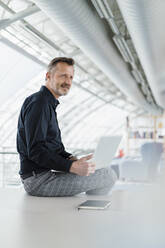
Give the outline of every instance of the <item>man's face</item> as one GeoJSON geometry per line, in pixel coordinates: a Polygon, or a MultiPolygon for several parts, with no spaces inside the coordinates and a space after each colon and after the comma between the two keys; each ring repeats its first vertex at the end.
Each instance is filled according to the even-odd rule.
{"type": "Polygon", "coordinates": [[[57,98],[59,97],[67,94],[72,84],[72,82],[74,74],[74,70],[73,66],[63,62],[59,62],[51,71],[46,74],[47,83],[55,97],[57,98]]]}

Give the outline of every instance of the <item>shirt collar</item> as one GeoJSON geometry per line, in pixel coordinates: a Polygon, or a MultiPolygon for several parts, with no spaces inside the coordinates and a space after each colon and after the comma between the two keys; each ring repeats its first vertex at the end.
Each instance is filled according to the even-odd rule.
{"type": "Polygon", "coordinates": [[[55,107],[57,107],[57,106],[60,102],[56,99],[46,86],[42,86],[40,89],[40,91],[44,93],[47,97],[50,103],[55,107]]]}

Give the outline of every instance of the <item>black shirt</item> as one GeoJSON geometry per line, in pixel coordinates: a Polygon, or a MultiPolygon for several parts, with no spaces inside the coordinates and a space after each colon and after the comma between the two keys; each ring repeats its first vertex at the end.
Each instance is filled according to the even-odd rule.
{"type": "Polygon", "coordinates": [[[61,140],[61,133],[58,124],[56,113],[56,108],[59,102],[45,86],[42,86],[39,92],[37,92],[26,98],[22,106],[18,122],[17,141],[17,150],[20,155],[21,166],[20,171],[20,175],[32,172],[32,171],[39,172],[46,170],[52,170],[64,171],[69,172],[69,170],[73,161],[69,160],[68,158],[71,154],[65,151],[64,145],[61,140]]]}

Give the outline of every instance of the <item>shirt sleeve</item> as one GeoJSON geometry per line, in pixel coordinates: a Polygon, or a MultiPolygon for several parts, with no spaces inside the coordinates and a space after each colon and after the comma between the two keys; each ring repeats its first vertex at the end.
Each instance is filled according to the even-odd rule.
{"type": "Polygon", "coordinates": [[[72,156],[72,154],[65,151],[65,148],[63,144],[62,143],[63,149],[63,151],[59,154],[66,158],[70,158],[68,157],[72,156]]]}
{"type": "Polygon", "coordinates": [[[40,166],[40,167],[52,169],[60,171],[64,171],[69,172],[71,166],[73,162],[73,161],[70,160],[56,153],[51,153],[48,149],[46,145],[46,139],[48,126],[50,118],[50,111],[49,106],[47,103],[39,102],[34,102],[29,106],[28,106],[24,119],[24,123],[26,139],[27,145],[28,159],[31,160],[40,166]]]}

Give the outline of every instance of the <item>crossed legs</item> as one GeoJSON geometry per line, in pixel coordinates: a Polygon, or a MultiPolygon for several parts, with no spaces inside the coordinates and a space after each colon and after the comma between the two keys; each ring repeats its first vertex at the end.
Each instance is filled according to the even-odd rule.
{"type": "Polygon", "coordinates": [[[50,171],[42,173],[36,176],[33,176],[24,180],[23,181],[24,187],[27,193],[34,196],[48,197],[61,196],[72,196],[84,192],[91,195],[104,195],[108,193],[112,188],[116,181],[117,177],[115,173],[112,169],[108,168],[104,168],[95,171],[95,173],[88,176],[80,176],[72,173],[54,172],[50,171]]]}

